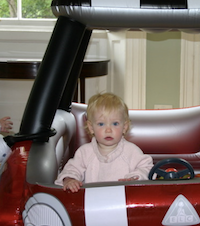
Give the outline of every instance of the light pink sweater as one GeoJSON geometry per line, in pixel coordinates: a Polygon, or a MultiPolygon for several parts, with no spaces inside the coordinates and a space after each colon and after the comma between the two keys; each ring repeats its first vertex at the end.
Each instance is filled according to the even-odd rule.
{"type": "Polygon", "coordinates": [[[113,181],[118,181],[118,179],[129,178],[134,176],[138,176],[140,180],[148,180],[148,174],[153,165],[153,162],[151,156],[144,154],[139,147],[134,144],[129,142],[123,138],[121,140],[115,150],[114,150],[106,156],[101,155],[98,149],[97,143],[94,137],[91,142],[83,145],[76,151],[74,158],[70,159],[64,167],[62,172],[59,174],[55,184],[63,186],[63,178],[70,177],[86,183],[92,182],[113,181]]]}

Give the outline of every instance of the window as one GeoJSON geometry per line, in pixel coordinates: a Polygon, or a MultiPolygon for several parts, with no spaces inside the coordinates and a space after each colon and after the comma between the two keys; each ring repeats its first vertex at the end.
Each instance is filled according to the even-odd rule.
{"type": "Polygon", "coordinates": [[[46,19],[55,18],[51,10],[51,1],[53,0],[0,0],[0,18],[10,18],[15,19],[15,18],[19,20],[22,19],[46,19]]]}

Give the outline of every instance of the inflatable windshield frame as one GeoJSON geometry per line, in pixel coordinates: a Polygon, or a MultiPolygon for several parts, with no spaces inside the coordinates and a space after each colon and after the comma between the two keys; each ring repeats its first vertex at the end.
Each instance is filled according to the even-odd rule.
{"type": "Polygon", "coordinates": [[[200,2],[191,0],[175,1],[157,1],[153,0],[147,1],[132,0],[120,1],[107,1],[106,3],[98,0],[88,1],[56,1],[52,1],[52,10],[54,14],[58,17],[63,16],[70,18],[79,22],[85,25],[89,28],[96,29],[106,29],[110,30],[117,29],[131,29],[135,30],[137,29],[147,31],[156,32],[166,30],[178,30],[193,33],[199,32],[200,27],[199,23],[200,17],[200,2]]]}

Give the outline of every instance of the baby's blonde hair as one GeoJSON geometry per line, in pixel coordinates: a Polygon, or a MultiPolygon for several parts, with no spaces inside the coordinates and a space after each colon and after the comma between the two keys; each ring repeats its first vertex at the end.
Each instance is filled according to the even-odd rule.
{"type": "Polygon", "coordinates": [[[129,128],[130,121],[129,117],[128,108],[121,98],[112,93],[105,93],[101,94],[97,94],[93,96],[89,99],[87,110],[87,118],[91,123],[93,120],[93,116],[96,111],[101,110],[103,109],[105,115],[108,114],[113,111],[119,111],[123,114],[124,120],[124,121],[128,123],[128,127],[127,131],[129,128]]]}

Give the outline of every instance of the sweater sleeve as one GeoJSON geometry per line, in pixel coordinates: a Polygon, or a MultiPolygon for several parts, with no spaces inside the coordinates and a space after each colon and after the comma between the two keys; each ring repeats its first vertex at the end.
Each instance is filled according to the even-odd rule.
{"type": "Polygon", "coordinates": [[[130,144],[128,153],[125,157],[124,159],[129,165],[129,173],[125,175],[125,178],[130,178],[136,176],[140,178],[137,180],[148,180],[148,175],[150,171],[153,166],[153,160],[151,156],[143,153],[141,149],[137,146],[133,144],[130,144]]]}
{"type": "Polygon", "coordinates": [[[68,161],[65,165],[61,173],[60,173],[55,181],[55,184],[63,186],[63,179],[67,177],[73,178],[79,181],[84,181],[85,171],[87,167],[87,160],[89,156],[90,151],[89,145],[87,144],[79,148],[75,153],[74,157],[68,160],[68,161]],[[88,148],[89,150],[87,150],[88,148]]]}

